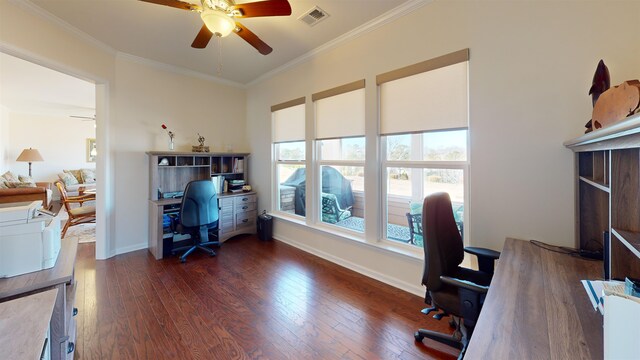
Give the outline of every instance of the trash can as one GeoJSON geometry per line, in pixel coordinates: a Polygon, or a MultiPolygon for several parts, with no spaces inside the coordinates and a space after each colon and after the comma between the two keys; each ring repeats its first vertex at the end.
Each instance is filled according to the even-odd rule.
{"type": "Polygon", "coordinates": [[[262,211],[264,212],[258,216],[257,227],[258,236],[260,240],[266,241],[272,239],[273,225],[273,217],[266,214],[266,211],[262,211]]]}

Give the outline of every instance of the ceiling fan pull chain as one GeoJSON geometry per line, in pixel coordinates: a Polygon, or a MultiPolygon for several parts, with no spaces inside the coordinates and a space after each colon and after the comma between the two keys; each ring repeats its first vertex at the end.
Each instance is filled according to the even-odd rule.
{"type": "Polygon", "coordinates": [[[216,71],[218,76],[221,76],[222,74],[222,65],[223,67],[222,58],[222,37],[218,36],[217,35],[218,49],[218,58],[217,71],[216,71]]]}

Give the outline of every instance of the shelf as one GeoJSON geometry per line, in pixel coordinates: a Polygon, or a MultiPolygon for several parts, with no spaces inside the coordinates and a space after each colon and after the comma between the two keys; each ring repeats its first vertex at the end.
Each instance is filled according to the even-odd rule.
{"type": "Polygon", "coordinates": [[[594,181],[594,180],[587,177],[581,176],[579,178],[581,181],[590,185],[605,192],[610,193],[610,191],[609,187],[605,184],[601,182],[594,181]]]}
{"type": "Polygon", "coordinates": [[[179,165],[175,166],[159,166],[159,168],[207,168],[210,166],[208,165],[179,165]]]}
{"type": "Polygon", "coordinates": [[[637,147],[637,144],[630,144],[622,141],[618,142],[617,140],[625,137],[640,134],[640,113],[630,116],[625,119],[605,128],[599,129],[563,143],[564,146],[575,150],[573,151],[585,151],[600,150],[604,148],[610,149],[621,148],[637,147]],[[599,144],[606,141],[609,143],[605,145],[599,144]]]}
{"type": "Polygon", "coordinates": [[[625,245],[631,252],[639,258],[640,258],[640,232],[636,232],[628,231],[617,229],[612,229],[613,234],[619,239],[621,243],[625,245]]]}

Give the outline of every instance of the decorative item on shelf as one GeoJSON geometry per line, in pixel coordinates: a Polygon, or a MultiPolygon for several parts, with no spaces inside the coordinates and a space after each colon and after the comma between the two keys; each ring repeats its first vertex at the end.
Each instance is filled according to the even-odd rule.
{"type": "Polygon", "coordinates": [[[210,151],[209,146],[204,146],[205,138],[198,133],[198,139],[199,145],[197,146],[192,146],[192,152],[208,152],[210,151]]]}
{"type": "Polygon", "coordinates": [[[252,189],[253,188],[249,185],[245,185],[242,187],[242,191],[245,192],[250,192],[252,189]]]}
{"type": "MultiPolygon", "coordinates": [[[[604,92],[610,88],[610,76],[609,71],[607,67],[601,58],[598,64],[592,81],[592,85],[588,94],[592,96],[592,106],[595,107],[597,101],[600,95],[604,92]]],[[[597,128],[601,127],[599,123],[594,124],[593,120],[589,120],[589,121],[585,126],[586,128],[585,133],[588,133],[592,131],[594,127],[597,128]]]]}
{"type": "Polygon", "coordinates": [[[166,130],[168,135],[169,135],[169,150],[172,151],[174,150],[174,143],[173,139],[175,135],[173,132],[168,130],[167,129],[167,125],[163,124],[161,125],[162,129],[166,130]]]}
{"type": "Polygon", "coordinates": [[[640,81],[636,79],[626,81],[619,85],[611,88],[602,93],[599,98],[594,107],[592,115],[592,124],[594,129],[609,126],[634,114],[640,105],[640,81]]]}
{"type": "Polygon", "coordinates": [[[169,164],[168,158],[164,157],[166,158],[162,158],[159,163],[159,166],[168,166],[169,164]]]}

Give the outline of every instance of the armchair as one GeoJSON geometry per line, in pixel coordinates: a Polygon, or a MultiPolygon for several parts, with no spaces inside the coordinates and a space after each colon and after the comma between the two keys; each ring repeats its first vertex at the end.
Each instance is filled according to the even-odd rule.
{"type": "Polygon", "coordinates": [[[467,247],[463,249],[463,242],[453,214],[450,196],[446,193],[435,193],[424,199],[423,206],[423,213],[422,226],[424,230],[424,268],[422,284],[426,286],[425,302],[433,307],[422,310],[425,315],[433,311],[443,311],[433,317],[439,320],[445,316],[451,315],[453,319],[449,322],[455,329],[454,335],[450,335],[423,329],[419,329],[415,334],[416,341],[422,341],[424,336],[462,350],[458,359],[463,359],[466,348],[471,337],[489,287],[493,273],[494,263],[499,256],[499,252],[487,249],[467,247]],[[463,260],[465,251],[479,257],[479,272],[459,266],[463,260]]]}
{"type": "Polygon", "coordinates": [[[62,202],[68,215],[68,218],[61,232],[61,238],[64,238],[69,227],[83,223],[95,222],[96,218],[96,208],[92,205],[83,205],[86,202],[95,200],[95,194],[79,196],[68,196],[64,184],[60,181],[56,181],[55,184],[60,193],[62,202]],[[79,204],[79,207],[73,207],[72,204],[79,204]]]}
{"type": "Polygon", "coordinates": [[[338,203],[337,196],[331,193],[326,193],[322,192],[322,221],[328,223],[334,224],[347,218],[351,217],[351,212],[347,209],[341,209],[338,203]]]}

